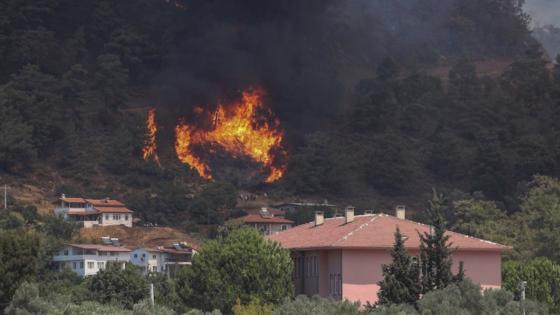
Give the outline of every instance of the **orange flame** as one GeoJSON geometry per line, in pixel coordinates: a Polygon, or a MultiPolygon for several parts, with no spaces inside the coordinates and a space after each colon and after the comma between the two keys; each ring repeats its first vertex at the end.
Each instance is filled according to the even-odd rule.
{"type": "MultiPolygon", "coordinates": [[[[201,177],[212,179],[211,170],[208,164],[195,154],[192,150],[192,145],[209,144],[217,144],[234,157],[239,156],[246,156],[263,165],[268,172],[266,182],[274,182],[283,176],[286,167],[280,160],[287,154],[282,145],[283,136],[278,119],[274,119],[269,123],[266,118],[272,117],[272,112],[262,103],[263,91],[258,89],[243,92],[241,100],[226,107],[220,104],[211,116],[212,128],[208,130],[198,129],[182,121],[176,127],[176,141],[175,148],[179,160],[193,167],[201,177]]],[[[201,110],[195,112],[202,114],[201,110]]]]}
{"type": "Polygon", "coordinates": [[[143,157],[145,161],[151,158],[155,161],[160,165],[159,157],[157,153],[157,146],[156,142],[157,130],[157,126],[155,120],[155,109],[153,108],[148,111],[146,121],[146,127],[147,129],[146,138],[144,142],[143,153],[143,157]]]}

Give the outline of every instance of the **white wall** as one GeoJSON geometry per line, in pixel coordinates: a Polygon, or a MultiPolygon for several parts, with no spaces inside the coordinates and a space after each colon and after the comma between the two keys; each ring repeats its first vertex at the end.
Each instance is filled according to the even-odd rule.
{"type": "Polygon", "coordinates": [[[130,213],[102,213],[101,216],[101,225],[103,226],[120,225],[124,225],[128,227],[132,227],[132,214],[130,213]]]}
{"type": "Polygon", "coordinates": [[[57,262],[61,268],[67,267],[81,276],[95,275],[100,269],[106,268],[107,263],[120,263],[124,269],[126,263],[130,261],[130,254],[127,252],[100,252],[92,251],[91,254],[77,254],[80,249],[75,249],[70,246],[67,246],[58,252],[53,258],[53,262],[57,262]],[[67,251],[68,255],[65,255],[65,251],[67,251]]]}
{"type": "Polygon", "coordinates": [[[138,248],[131,252],[130,259],[131,263],[142,268],[143,273],[154,272],[154,266],[156,272],[163,272],[162,267],[164,267],[164,263],[165,255],[164,253],[156,252],[150,252],[142,248],[138,248]]]}

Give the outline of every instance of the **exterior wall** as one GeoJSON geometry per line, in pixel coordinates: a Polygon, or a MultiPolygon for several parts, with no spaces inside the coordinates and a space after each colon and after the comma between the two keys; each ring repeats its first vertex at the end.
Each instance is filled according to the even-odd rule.
{"type": "Polygon", "coordinates": [[[388,252],[383,251],[365,250],[344,250],[342,255],[343,293],[343,298],[353,301],[360,301],[363,305],[367,302],[374,303],[377,301],[377,294],[379,290],[378,282],[382,280],[382,264],[387,264],[391,263],[391,258],[388,252]]]}
{"type": "Polygon", "coordinates": [[[108,263],[116,263],[121,264],[123,269],[127,261],[130,261],[130,256],[128,252],[98,252],[94,250],[86,250],[88,251],[78,250],[70,246],[67,246],[57,253],[53,258],[53,262],[57,263],[60,268],[67,267],[81,276],[95,275],[100,270],[106,268],[108,263]]]}
{"type": "Polygon", "coordinates": [[[102,213],[101,216],[101,221],[100,221],[102,226],[123,225],[128,227],[132,227],[132,214],[130,213],[102,213]]]}
{"type": "Polygon", "coordinates": [[[165,258],[165,254],[158,252],[151,252],[141,248],[133,250],[130,255],[130,260],[134,265],[139,266],[144,274],[146,274],[149,272],[165,272],[165,266],[164,262],[165,258]]]}
{"type": "Polygon", "coordinates": [[[293,226],[290,224],[281,224],[273,223],[275,224],[267,223],[250,223],[249,225],[255,228],[265,235],[275,234],[275,233],[283,231],[291,228],[293,226]],[[282,229],[284,225],[285,229],[282,229]]]}
{"type": "MultiPolygon", "coordinates": [[[[380,250],[324,250],[320,251],[295,251],[291,253],[295,263],[294,280],[296,294],[317,295],[328,297],[338,300],[345,299],[352,301],[360,301],[362,305],[368,302],[374,304],[377,300],[377,294],[379,290],[378,282],[383,279],[382,270],[382,265],[391,263],[391,258],[388,251],[380,250]],[[315,260],[311,257],[316,257],[318,271],[307,265],[315,260]]],[[[464,261],[465,275],[480,285],[484,288],[501,288],[501,254],[497,252],[471,251],[457,251],[453,256],[453,271],[457,272],[460,261],[464,261]]],[[[411,251],[409,255],[418,256],[418,251],[411,251]]]]}
{"type": "Polygon", "coordinates": [[[474,283],[478,283],[485,289],[501,288],[501,254],[496,252],[472,251],[464,251],[462,252],[456,252],[453,256],[453,271],[457,273],[460,261],[464,262],[465,275],[470,278],[474,283]]]}
{"type": "Polygon", "coordinates": [[[291,228],[292,227],[291,224],[270,224],[270,234],[272,234],[286,230],[291,228]]]}

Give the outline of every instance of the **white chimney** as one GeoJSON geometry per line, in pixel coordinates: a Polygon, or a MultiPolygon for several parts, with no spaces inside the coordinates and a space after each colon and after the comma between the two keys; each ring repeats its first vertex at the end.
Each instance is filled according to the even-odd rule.
{"type": "Polygon", "coordinates": [[[397,205],[395,209],[395,216],[398,218],[403,220],[406,219],[406,207],[403,205],[397,205]]]}
{"type": "Polygon", "coordinates": [[[315,214],[315,226],[319,226],[324,224],[324,213],[321,211],[316,211],[315,214]]]}
{"type": "Polygon", "coordinates": [[[113,246],[120,246],[120,243],[118,238],[111,238],[110,241],[111,242],[113,246]]]}
{"type": "Polygon", "coordinates": [[[345,213],[346,223],[350,223],[354,221],[354,216],[355,208],[352,206],[347,206],[345,209],[345,213]]]}

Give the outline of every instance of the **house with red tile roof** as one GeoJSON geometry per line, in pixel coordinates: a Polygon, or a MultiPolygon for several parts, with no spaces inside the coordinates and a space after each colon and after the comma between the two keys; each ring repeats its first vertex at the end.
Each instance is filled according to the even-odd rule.
{"type": "Polygon", "coordinates": [[[133,215],[133,211],[129,209],[120,201],[108,198],[100,199],[87,199],[79,197],[66,197],[63,193],[58,202],[59,206],[54,209],[55,215],[62,217],[67,220],[78,222],[85,227],[101,226],[122,225],[132,228],[133,215]]]}
{"type": "Polygon", "coordinates": [[[255,228],[263,233],[263,234],[268,235],[282,231],[288,230],[293,226],[294,222],[285,218],[284,217],[285,211],[263,207],[256,211],[248,211],[249,213],[242,217],[235,219],[235,221],[238,221],[244,224],[255,228]]]}
{"type": "MultiPolygon", "coordinates": [[[[419,233],[431,232],[430,226],[405,219],[405,207],[397,207],[395,216],[384,214],[376,214],[354,215],[354,208],[348,206],[343,217],[325,218],[322,212],[316,213],[314,222],[297,226],[289,230],[269,235],[269,239],[277,242],[283,247],[290,250],[294,261],[294,283],[297,294],[318,295],[335,299],[375,303],[379,289],[378,283],[382,280],[382,265],[391,263],[390,251],[394,243],[394,232],[398,226],[406,241],[405,245],[410,256],[419,256],[420,240],[419,233]]],[[[511,247],[453,232],[448,231],[453,250],[453,269],[457,271],[459,262],[463,261],[466,275],[484,288],[501,288],[501,254],[511,247]]]]}

